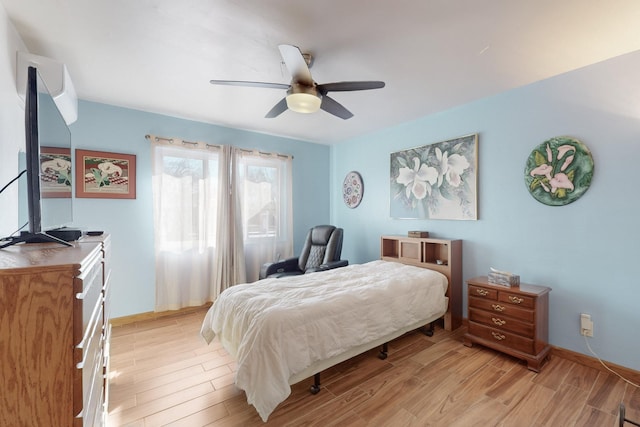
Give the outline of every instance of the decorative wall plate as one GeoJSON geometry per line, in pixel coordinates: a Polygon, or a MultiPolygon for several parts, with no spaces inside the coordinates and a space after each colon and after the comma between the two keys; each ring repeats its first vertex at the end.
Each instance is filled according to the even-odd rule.
{"type": "Polygon", "coordinates": [[[594,164],[591,152],[583,143],[576,139],[569,137],[555,137],[544,142],[534,149],[527,160],[524,173],[525,182],[530,193],[535,199],[544,204],[551,206],[562,206],[573,202],[581,197],[589,188],[593,176],[594,164]]]}
{"type": "Polygon", "coordinates": [[[350,171],[346,176],[343,182],[343,199],[345,203],[349,208],[353,208],[357,207],[360,203],[363,197],[364,187],[361,175],[355,171],[350,171]]]}

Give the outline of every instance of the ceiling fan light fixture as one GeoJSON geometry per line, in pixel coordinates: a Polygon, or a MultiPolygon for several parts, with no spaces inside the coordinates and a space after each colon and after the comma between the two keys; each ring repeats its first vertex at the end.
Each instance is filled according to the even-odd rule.
{"type": "Polygon", "coordinates": [[[312,113],[320,110],[321,100],[318,96],[312,94],[304,93],[293,93],[286,96],[287,107],[291,110],[300,113],[312,113]]]}
{"type": "Polygon", "coordinates": [[[286,101],[288,109],[300,113],[313,113],[319,111],[321,104],[321,97],[315,88],[302,88],[298,86],[289,90],[286,97],[286,101]]]}

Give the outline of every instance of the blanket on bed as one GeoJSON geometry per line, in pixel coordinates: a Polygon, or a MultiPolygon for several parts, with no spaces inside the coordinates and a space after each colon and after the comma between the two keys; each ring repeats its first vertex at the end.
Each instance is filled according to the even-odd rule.
{"type": "Polygon", "coordinates": [[[246,392],[248,402],[254,406],[264,422],[278,404],[287,398],[291,391],[288,381],[291,376],[302,371],[316,362],[344,352],[355,346],[367,343],[446,310],[447,278],[439,272],[388,261],[373,261],[318,273],[275,279],[265,279],[254,283],[236,285],[224,291],[208,311],[202,326],[201,335],[209,344],[217,335],[223,346],[237,361],[236,385],[246,392]]]}

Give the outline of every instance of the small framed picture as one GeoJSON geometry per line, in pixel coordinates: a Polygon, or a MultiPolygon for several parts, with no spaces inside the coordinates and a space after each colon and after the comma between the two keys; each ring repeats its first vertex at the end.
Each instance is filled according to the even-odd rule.
{"type": "Polygon", "coordinates": [[[103,198],[136,199],[136,155],[76,149],[75,157],[76,167],[76,198],[103,198]]]}

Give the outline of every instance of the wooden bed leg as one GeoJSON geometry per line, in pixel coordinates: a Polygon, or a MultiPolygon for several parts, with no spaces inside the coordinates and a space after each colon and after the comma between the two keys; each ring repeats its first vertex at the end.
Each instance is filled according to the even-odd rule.
{"type": "Polygon", "coordinates": [[[314,376],[314,383],[310,388],[311,395],[312,394],[317,394],[320,390],[320,373],[316,373],[314,376]]]}
{"type": "Polygon", "coordinates": [[[382,348],[378,356],[379,358],[379,359],[383,360],[387,358],[388,347],[388,343],[384,343],[382,346],[382,348]]]}

